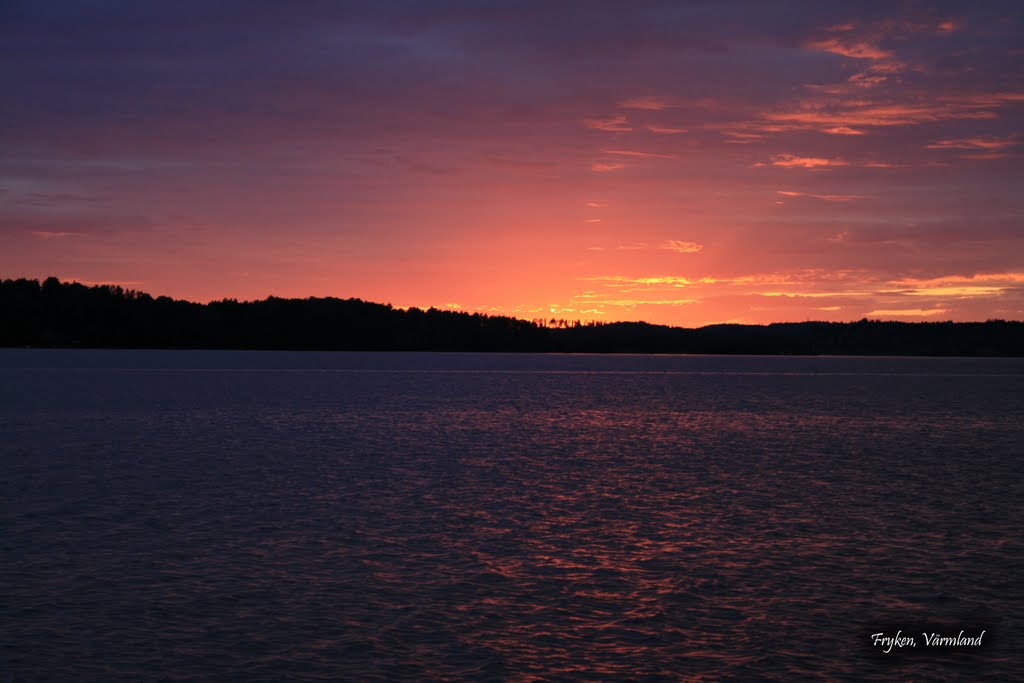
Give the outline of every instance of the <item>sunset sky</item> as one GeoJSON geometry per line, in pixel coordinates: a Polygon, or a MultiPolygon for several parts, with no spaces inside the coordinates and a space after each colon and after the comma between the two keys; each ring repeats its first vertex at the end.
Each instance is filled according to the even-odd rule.
{"type": "Polygon", "coordinates": [[[432,2],[11,0],[0,5],[0,276],[104,282],[187,299],[329,296],[539,318],[638,320],[692,326],[726,321],[1023,319],[1024,306],[1024,2],[1006,2],[567,2],[432,2]]]}

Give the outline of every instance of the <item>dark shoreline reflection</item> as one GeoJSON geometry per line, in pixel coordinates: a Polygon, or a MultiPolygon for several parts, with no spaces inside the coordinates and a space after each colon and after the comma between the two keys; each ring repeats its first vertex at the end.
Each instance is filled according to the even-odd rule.
{"type": "Polygon", "coordinates": [[[0,674],[16,680],[248,679],[578,679],[583,680],[1010,679],[1019,668],[1021,524],[1024,362],[1015,359],[811,358],[66,351],[0,351],[3,561],[0,565],[0,674]],[[865,643],[865,627],[923,623],[986,624],[993,637],[985,651],[881,656],[865,643]]]}

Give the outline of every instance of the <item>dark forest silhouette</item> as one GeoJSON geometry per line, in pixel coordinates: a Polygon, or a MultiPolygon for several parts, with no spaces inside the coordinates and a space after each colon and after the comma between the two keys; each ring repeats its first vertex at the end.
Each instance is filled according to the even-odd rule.
{"type": "Polygon", "coordinates": [[[28,279],[0,280],[0,346],[15,347],[379,350],[760,354],[904,355],[1024,355],[1024,322],[992,320],[983,323],[858,321],[850,323],[812,322],[759,325],[715,325],[691,329],[637,322],[589,323],[519,319],[434,309],[401,309],[357,299],[320,298],[284,299],[275,297],[249,302],[227,300],[199,304],[107,285],[89,286],[49,278],[42,283],[28,279]]]}

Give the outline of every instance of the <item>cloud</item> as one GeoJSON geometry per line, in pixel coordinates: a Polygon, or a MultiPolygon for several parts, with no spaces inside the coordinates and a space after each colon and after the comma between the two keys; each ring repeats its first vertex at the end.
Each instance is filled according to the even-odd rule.
{"type": "Polygon", "coordinates": [[[771,165],[786,168],[800,168],[811,169],[840,166],[848,166],[850,162],[840,159],[832,159],[817,157],[802,157],[790,154],[780,154],[772,157],[771,165]]]}
{"type": "Polygon", "coordinates": [[[860,290],[840,290],[842,291],[819,292],[813,292],[807,291],[803,292],[785,291],[776,291],[754,292],[755,294],[765,297],[800,298],[828,298],[839,297],[862,296],[869,296],[875,293],[870,291],[860,290]]]}
{"type": "Polygon", "coordinates": [[[672,287],[681,287],[700,284],[713,284],[719,281],[714,278],[708,277],[695,279],[679,276],[660,276],[638,277],[613,275],[611,276],[598,276],[581,278],[586,281],[603,282],[606,286],[617,287],[630,287],[638,285],[668,285],[672,287]]]}
{"type": "Polygon", "coordinates": [[[814,130],[833,135],[865,135],[865,128],[880,128],[898,126],[913,126],[951,121],[988,120],[998,119],[1001,108],[1024,102],[1024,93],[1013,91],[1003,91],[957,95],[934,96],[922,90],[909,91],[898,98],[867,98],[845,86],[808,86],[827,94],[801,100],[797,106],[760,113],[757,119],[730,125],[748,136],[804,130],[814,130]]]}
{"type": "Polygon", "coordinates": [[[672,154],[646,152],[633,150],[617,149],[602,149],[601,152],[607,154],[640,158],[674,159],[678,158],[676,155],[672,154]]]}
{"type": "Polygon", "coordinates": [[[631,109],[651,111],[659,111],[680,106],[674,102],[671,98],[656,96],[646,96],[633,98],[622,101],[619,106],[626,109],[631,109]]]}
{"type": "Polygon", "coordinates": [[[1024,295],[1024,273],[1014,271],[968,275],[947,275],[931,278],[891,278],[867,269],[846,269],[803,268],[798,269],[725,277],[666,275],[612,275],[580,278],[601,285],[600,293],[589,291],[578,297],[592,305],[613,305],[613,301],[650,303],[661,301],[666,303],[723,301],[747,298],[747,310],[794,310],[798,307],[832,313],[845,310],[851,318],[870,317],[925,317],[948,314],[957,319],[971,319],[966,306],[993,305],[980,302],[1005,300],[1009,289],[1024,295]],[[765,302],[766,308],[759,308],[757,301],[765,302]]]}
{"type": "Polygon", "coordinates": [[[815,49],[851,58],[877,60],[888,59],[892,57],[893,53],[866,42],[848,41],[837,37],[809,42],[807,48],[815,49]]]}
{"type": "Polygon", "coordinates": [[[764,135],[760,133],[755,133],[740,131],[725,131],[724,134],[729,137],[725,141],[726,143],[737,144],[748,144],[760,142],[764,139],[764,135]]]}
{"type": "Polygon", "coordinates": [[[76,236],[78,233],[62,231],[53,231],[40,230],[36,231],[32,231],[32,235],[42,239],[52,239],[72,236],[76,236]]]}
{"type": "Polygon", "coordinates": [[[951,297],[960,299],[968,298],[998,296],[1011,289],[1024,289],[1024,273],[1006,272],[1008,273],[988,273],[965,276],[954,275],[928,279],[907,278],[890,282],[890,286],[902,288],[893,292],[910,296],[951,297]]]}
{"type": "Polygon", "coordinates": [[[927,149],[951,150],[959,150],[969,152],[960,155],[961,158],[970,159],[999,159],[1008,156],[1004,151],[1017,145],[1018,141],[1015,135],[1003,138],[987,137],[977,137],[939,140],[926,146],[927,149]]]}
{"type": "Polygon", "coordinates": [[[897,293],[913,296],[950,297],[962,298],[994,296],[1003,292],[1005,288],[996,286],[967,285],[967,286],[935,287],[925,287],[917,289],[904,291],[900,291],[897,293]]]}
{"type": "MultiPolygon", "coordinates": [[[[847,83],[850,88],[861,89],[874,88],[888,81],[893,69],[886,67],[881,69],[877,64],[871,68],[863,72],[858,73],[851,76],[847,79],[847,83]]],[[[836,94],[841,94],[850,89],[840,87],[833,90],[836,94]]]]}
{"type": "Polygon", "coordinates": [[[987,160],[1002,159],[1008,157],[1008,154],[1001,152],[979,152],[977,153],[961,154],[959,158],[973,160],[987,160]]]}
{"type": "Polygon", "coordinates": [[[867,316],[897,316],[920,317],[926,317],[946,313],[947,309],[936,308],[934,309],[879,309],[873,310],[865,314],[867,316]]]}
{"type": "Polygon", "coordinates": [[[76,283],[88,286],[117,286],[125,288],[132,288],[144,285],[146,281],[132,280],[118,280],[114,279],[92,280],[69,277],[61,277],[62,282],[69,282],[76,283]]]}
{"type": "Polygon", "coordinates": [[[778,190],[777,194],[789,197],[805,197],[823,200],[833,202],[847,202],[867,198],[867,195],[841,194],[824,194],[808,193],[793,191],[786,191],[778,190]]]}
{"type": "Polygon", "coordinates": [[[628,307],[633,307],[643,305],[689,305],[699,303],[701,299],[607,299],[605,300],[594,300],[593,303],[602,305],[606,305],[628,307]]]}
{"type": "Polygon", "coordinates": [[[667,134],[669,135],[686,133],[689,131],[684,128],[678,128],[654,125],[648,125],[647,128],[650,132],[658,134],[667,134]]]}
{"type": "Polygon", "coordinates": [[[856,130],[857,126],[879,127],[913,125],[958,119],[992,119],[998,116],[991,110],[992,102],[977,100],[959,101],[928,103],[902,103],[898,102],[882,103],[861,102],[844,106],[829,102],[811,103],[799,110],[765,113],[764,118],[768,121],[791,129],[818,128],[828,131],[843,129],[856,130]]]}
{"type": "Polygon", "coordinates": [[[628,118],[624,115],[615,115],[615,116],[599,118],[585,118],[583,122],[585,127],[596,130],[611,132],[627,132],[632,130],[632,127],[628,125],[628,118]]]}
{"type": "Polygon", "coordinates": [[[966,282],[996,282],[1003,283],[1024,284],[1024,272],[1002,272],[1000,273],[979,273],[971,275],[951,275],[925,279],[911,278],[906,278],[894,281],[896,284],[917,286],[922,285],[937,285],[966,282]]]}
{"type": "Polygon", "coordinates": [[[677,240],[668,240],[663,243],[662,248],[663,249],[680,253],[698,253],[703,249],[703,245],[694,242],[677,240]]]}
{"type": "Polygon", "coordinates": [[[825,128],[822,132],[835,135],[864,135],[864,131],[858,130],[844,125],[829,128],[825,128]]]}
{"type": "Polygon", "coordinates": [[[591,170],[595,172],[602,173],[611,172],[625,168],[625,165],[621,163],[607,162],[595,162],[591,164],[591,170]]]}
{"type": "Polygon", "coordinates": [[[928,145],[927,148],[932,149],[956,149],[979,150],[999,150],[1014,146],[1018,143],[1014,137],[1000,138],[991,138],[975,137],[968,138],[940,140],[928,145]]]}

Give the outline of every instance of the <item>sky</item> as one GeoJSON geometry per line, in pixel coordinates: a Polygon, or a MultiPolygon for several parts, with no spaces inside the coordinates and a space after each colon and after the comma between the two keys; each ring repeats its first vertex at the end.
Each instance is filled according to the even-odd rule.
{"type": "Polygon", "coordinates": [[[5,0],[0,9],[0,277],[57,278],[121,286],[195,301],[322,296],[546,319],[635,320],[686,326],[731,322],[1024,319],[1024,2],[986,2],[507,1],[5,0]]]}

